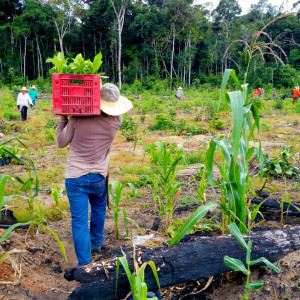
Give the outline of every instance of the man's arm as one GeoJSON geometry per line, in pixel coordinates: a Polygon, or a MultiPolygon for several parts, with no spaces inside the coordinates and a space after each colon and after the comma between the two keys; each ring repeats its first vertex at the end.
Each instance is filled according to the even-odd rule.
{"type": "Polygon", "coordinates": [[[74,123],[72,117],[69,121],[67,116],[60,116],[56,133],[57,143],[57,144],[59,148],[63,148],[67,146],[71,141],[73,137],[74,131],[74,123]]]}

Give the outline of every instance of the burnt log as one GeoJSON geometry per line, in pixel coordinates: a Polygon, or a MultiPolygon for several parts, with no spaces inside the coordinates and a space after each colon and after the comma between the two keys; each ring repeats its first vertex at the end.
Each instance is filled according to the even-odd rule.
{"type": "MultiPolygon", "coordinates": [[[[280,203],[281,202],[275,199],[268,199],[266,200],[262,198],[256,198],[251,200],[251,203],[255,204],[259,204],[264,201],[265,202],[261,205],[261,209],[265,209],[269,208],[274,210],[278,210],[281,211],[280,203]]],[[[300,205],[296,204],[290,205],[289,203],[285,202],[283,204],[283,211],[285,215],[292,216],[300,216],[300,205]]]]}
{"type": "MultiPolygon", "coordinates": [[[[199,236],[189,236],[185,241],[171,247],[160,247],[151,249],[139,247],[136,250],[136,258],[139,264],[153,260],[157,268],[161,288],[175,285],[179,283],[190,283],[205,278],[226,272],[231,270],[224,263],[224,256],[227,255],[234,258],[240,259],[245,262],[246,251],[236,240],[232,235],[224,235],[214,236],[203,235],[199,236]]],[[[107,300],[124,298],[126,294],[130,291],[128,281],[122,267],[120,268],[117,292],[117,298],[115,297],[116,279],[116,257],[109,259],[83,267],[74,268],[72,271],[65,274],[66,279],[79,281],[82,285],[74,290],[68,299],[105,299],[107,300]]],[[[251,239],[253,243],[251,258],[253,260],[264,257],[273,262],[293,251],[300,249],[300,226],[256,232],[251,233],[251,239]]],[[[158,288],[150,267],[147,267],[145,276],[147,285],[149,290],[158,288]]],[[[132,251],[126,251],[127,258],[131,269],[133,269],[132,258],[132,251]]],[[[247,235],[243,236],[247,241],[247,235]]]]}

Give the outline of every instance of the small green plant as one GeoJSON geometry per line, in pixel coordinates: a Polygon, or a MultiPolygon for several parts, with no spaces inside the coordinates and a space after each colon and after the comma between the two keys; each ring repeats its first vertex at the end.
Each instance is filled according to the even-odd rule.
{"type": "Polygon", "coordinates": [[[175,210],[177,201],[181,192],[181,188],[184,183],[176,181],[176,173],[179,163],[183,157],[183,149],[182,145],[172,145],[168,150],[166,142],[156,142],[151,144],[150,146],[146,144],[139,140],[135,142],[134,148],[135,150],[137,142],[141,143],[145,148],[145,153],[149,153],[151,162],[156,169],[154,176],[157,178],[152,180],[153,187],[151,190],[154,196],[154,202],[159,204],[159,213],[162,220],[165,216],[165,231],[172,223],[172,217],[175,210]]]}
{"type": "Polygon", "coordinates": [[[178,123],[175,124],[176,128],[175,126],[176,133],[179,135],[181,135],[185,134],[186,129],[187,125],[187,120],[185,119],[180,119],[178,123]]]}
{"type": "Polygon", "coordinates": [[[49,128],[51,128],[56,129],[58,124],[58,120],[56,119],[50,119],[50,121],[49,119],[45,125],[44,124],[44,129],[49,128]]]}
{"type": "MultiPolygon", "coordinates": [[[[145,281],[145,270],[148,265],[151,267],[154,276],[157,284],[160,290],[160,285],[157,272],[156,267],[153,261],[146,262],[139,266],[137,261],[135,258],[135,247],[133,250],[133,254],[134,270],[132,274],[125,254],[122,249],[123,256],[117,258],[116,273],[116,288],[115,295],[117,295],[118,277],[120,264],[121,264],[125,272],[130,285],[133,300],[147,300],[147,285],[145,281]]],[[[152,300],[157,300],[157,297],[153,297],[152,300]]]]}
{"type": "Polygon", "coordinates": [[[171,107],[168,112],[172,120],[174,121],[177,115],[177,114],[176,110],[172,107],[171,107]]]}
{"type": "Polygon", "coordinates": [[[50,128],[46,127],[45,129],[44,127],[45,140],[50,141],[55,141],[55,134],[56,130],[54,128],[50,128]]]}
{"type": "MultiPolygon", "coordinates": [[[[15,137],[13,137],[1,143],[0,146],[5,145],[10,142],[14,141],[18,141],[24,148],[24,152],[26,156],[24,160],[21,159],[16,155],[12,152],[4,148],[7,153],[12,157],[19,163],[23,165],[28,171],[28,179],[24,181],[19,177],[15,176],[17,180],[21,185],[21,189],[18,189],[14,181],[10,175],[0,175],[0,211],[7,202],[14,198],[20,198],[26,200],[28,205],[29,217],[29,222],[25,224],[30,225],[31,229],[31,234],[32,240],[34,237],[34,226],[38,226],[51,233],[57,241],[59,245],[61,251],[67,262],[67,259],[64,247],[59,238],[55,233],[55,232],[45,225],[43,223],[43,213],[41,205],[34,199],[38,195],[39,187],[39,181],[34,163],[31,157],[31,149],[25,145],[22,141],[15,137]],[[8,180],[16,192],[16,194],[5,195],[5,187],[8,180]],[[34,221],[34,205],[36,205],[38,209],[38,221],[34,221]],[[22,196],[21,192],[26,193],[22,196]]],[[[19,226],[25,223],[16,223],[8,228],[4,233],[0,240],[0,244],[7,239],[12,231],[19,226]]]]}
{"type": "Polygon", "coordinates": [[[55,73],[59,73],[82,74],[98,74],[98,71],[102,63],[102,56],[101,52],[97,54],[92,62],[89,60],[84,60],[84,59],[81,54],[79,54],[74,58],[72,63],[68,64],[68,59],[64,58],[61,52],[58,52],[53,58],[49,58],[45,61],[48,63],[51,63],[55,66],[49,70],[49,74],[55,73]]]}
{"type": "Polygon", "coordinates": [[[282,99],[279,97],[275,99],[274,104],[274,108],[279,110],[283,109],[284,105],[284,103],[283,99],[282,99]]]}
{"type": "Polygon", "coordinates": [[[238,226],[234,222],[228,226],[230,231],[236,239],[246,250],[246,263],[247,269],[241,260],[227,256],[224,257],[224,263],[230,268],[237,271],[240,271],[247,276],[246,281],[245,292],[242,298],[244,300],[248,300],[249,290],[255,290],[259,289],[263,287],[264,281],[252,282],[250,284],[250,276],[251,272],[250,267],[255,264],[259,263],[263,263],[270,268],[278,273],[280,272],[280,269],[273,264],[268,260],[266,258],[262,257],[251,262],[252,241],[251,243],[251,226],[249,226],[248,231],[248,241],[247,244],[241,233],[238,226]]]}
{"type": "MultiPolygon", "coordinates": [[[[128,237],[129,233],[127,223],[129,219],[143,234],[143,232],[136,222],[128,217],[126,210],[122,207],[120,205],[122,200],[126,208],[126,203],[123,197],[122,196],[122,191],[126,184],[123,184],[119,182],[117,183],[113,183],[109,184],[109,189],[110,197],[112,201],[110,201],[110,206],[113,212],[114,219],[115,223],[115,235],[116,239],[120,238],[119,230],[119,226],[120,212],[122,212],[124,217],[124,222],[126,233],[126,237],[128,237]]],[[[131,183],[130,188],[134,187],[131,183]]],[[[136,191],[132,192],[135,196],[135,192],[136,191]]]]}
{"type": "Polygon", "coordinates": [[[4,118],[7,120],[17,120],[21,118],[21,117],[20,113],[17,113],[13,111],[6,111],[4,114],[4,118]]]}
{"type": "Polygon", "coordinates": [[[184,236],[188,234],[192,231],[195,224],[202,218],[206,215],[208,211],[212,210],[216,210],[217,204],[211,201],[204,205],[198,207],[190,216],[185,223],[181,225],[181,226],[176,233],[175,233],[173,238],[169,240],[169,244],[168,245],[169,247],[173,245],[178,244],[184,236]]]}
{"type": "Polygon", "coordinates": [[[224,120],[220,119],[213,119],[208,123],[210,123],[213,129],[218,130],[224,130],[227,126],[226,122],[224,120]]]}
{"type": "Polygon", "coordinates": [[[150,125],[149,128],[151,130],[164,130],[171,129],[175,128],[175,124],[169,117],[164,114],[158,114],[155,117],[155,121],[157,122],[153,125],[150,125]]]}
{"type": "Polygon", "coordinates": [[[264,154],[265,159],[263,171],[267,176],[277,177],[281,177],[285,176],[288,178],[300,178],[300,170],[298,167],[291,165],[290,161],[294,154],[294,150],[286,146],[282,146],[279,157],[276,157],[270,158],[268,154],[264,154]]]}
{"type": "Polygon", "coordinates": [[[138,122],[135,121],[133,117],[128,116],[124,118],[121,126],[122,136],[124,136],[125,137],[127,141],[133,141],[137,140],[137,132],[139,125],[138,127],[138,122]]]}
{"type": "Polygon", "coordinates": [[[265,106],[264,103],[263,99],[260,97],[255,97],[252,99],[252,103],[254,103],[257,107],[259,109],[263,108],[265,106]]]}

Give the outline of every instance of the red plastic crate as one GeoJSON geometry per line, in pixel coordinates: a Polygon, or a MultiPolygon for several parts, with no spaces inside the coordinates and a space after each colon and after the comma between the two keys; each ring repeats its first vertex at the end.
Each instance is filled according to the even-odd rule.
{"type": "Polygon", "coordinates": [[[68,74],[54,74],[53,72],[52,77],[53,106],[52,110],[54,114],[59,115],[87,116],[100,114],[100,88],[101,83],[99,75],[68,74]]]}

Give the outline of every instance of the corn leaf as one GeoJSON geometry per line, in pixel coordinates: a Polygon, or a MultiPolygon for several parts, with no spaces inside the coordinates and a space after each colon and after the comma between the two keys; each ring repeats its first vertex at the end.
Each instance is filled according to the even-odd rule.
{"type": "Polygon", "coordinates": [[[261,263],[262,262],[270,268],[278,273],[280,272],[280,269],[264,257],[262,257],[256,260],[250,262],[252,263],[249,264],[253,265],[257,263],[261,263]]]}
{"type": "Polygon", "coordinates": [[[26,223],[17,223],[10,226],[4,233],[0,240],[0,244],[7,239],[12,231],[17,227],[21,225],[29,225],[33,222],[30,222],[26,223]]]}
{"type": "Polygon", "coordinates": [[[232,143],[233,147],[234,158],[236,161],[239,151],[240,139],[242,134],[242,130],[244,122],[244,111],[243,107],[244,105],[243,94],[239,91],[235,91],[233,92],[228,92],[226,95],[226,99],[228,103],[231,108],[233,117],[232,143]]]}
{"type": "Polygon", "coordinates": [[[220,97],[219,95],[218,111],[220,108],[220,104],[222,99],[225,92],[225,88],[230,77],[232,77],[236,84],[238,89],[242,92],[243,92],[243,88],[240,83],[235,73],[235,70],[231,69],[226,69],[224,73],[222,82],[221,86],[220,97]]]}
{"type": "Polygon", "coordinates": [[[58,243],[60,249],[66,261],[67,263],[68,261],[65,251],[64,247],[62,243],[59,238],[55,232],[45,225],[41,224],[43,223],[34,222],[36,221],[31,221],[31,223],[35,224],[39,226],[40,226],[45,229],[50,233],[51,233],[58,243]]]}
{"type": "Polygon", "coordinates": [[[199,219],[204,217],[209,210],[214,210],[217,206],[217,204],[211,201],[206,204],[206,205],[198,207],[191,215],[188,219],[179,229],[176,233],[175,235],[170,241],[168,246],[170,247],[171,246],[179,243],[183,237],[191,231],[193,227],[199,219]]]}
{"type": "Polygon", "coordinates": [[[241,233],[237,225],[235,224],[237,223],[231,223],[228,227],[230,231],[232,234],[241,245],[247,250],[248,250],[248,246],[241,233]]]}
{"type": "Polygon", "coordinates": [[[262,279],[261,281],[249,283],[247,286],[248,289],[252,290],[256,290],[262,288],[264,284],[264,282],[262,279]]]}
{"type": "Polygon", "coordinates": [[[248,274],[248,272],[244,265],[242,261],[238,259],[232,258],[226,255],[225,257],[224,255],[224,261],[225,265],[232,269],[236,271],[240,271],[246,275],[248,274]]]}

